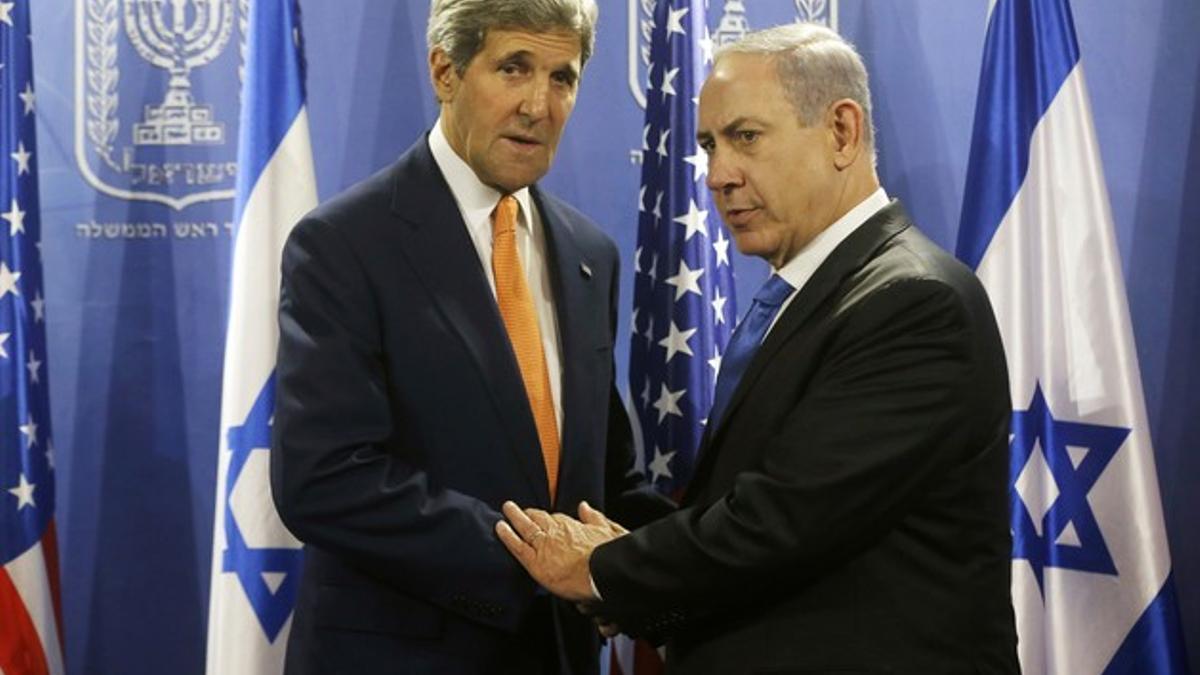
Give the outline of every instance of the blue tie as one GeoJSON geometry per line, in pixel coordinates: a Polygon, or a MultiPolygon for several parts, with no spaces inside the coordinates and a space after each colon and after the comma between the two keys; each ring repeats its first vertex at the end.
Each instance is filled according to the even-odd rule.
{"type": "Polygon", "coordinates": [[[795,289],[779,275],[773,274],[755,296],[752,305],[734,331],[722,360],[715,390],[714,401],[708,417],[708,423],[714,426],[718,423],[753,356],[760,345],[781,305],[795,289]]]}

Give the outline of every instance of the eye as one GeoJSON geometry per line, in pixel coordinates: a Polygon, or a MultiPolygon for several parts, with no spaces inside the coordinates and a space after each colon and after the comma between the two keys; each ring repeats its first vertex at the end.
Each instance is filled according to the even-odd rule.
{"type": "Polygon", "coordinates": [[[707,138],[700,141],[698,145],[701,150],[707,155],[711,155],[715,148],[715,143],[711,138],[707,138]]]}
{"type": "Polygon", "coordinates": [[[522,74],[525,70],[524,66],[521,63],[509,61],[511,62],[505,62],[500,65],[498,71],[507,76],[516,76],[522,74]]]}
{"type": "Polygon", "coordinates": [[[756,130],[742,129],[735,132],[735,137],[739,143],[746,145],[754,143],[762,133],[756,130]]]}
{"type": "Polygon", "coordinates": [[[566,71],[556,71],[551,75],[554,82],[568,88],[573,88],[576,81],[576,77],[572,72],[566,71]]]}

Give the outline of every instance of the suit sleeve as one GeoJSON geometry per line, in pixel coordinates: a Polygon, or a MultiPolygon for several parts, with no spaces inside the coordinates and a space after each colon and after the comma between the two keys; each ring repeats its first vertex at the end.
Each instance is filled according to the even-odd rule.
{"type": "MultiPolygon", "coordinates": [[[[860,301],[843,320],[840,335],[816,377],[764,448],[762,464],[739,475],[727,495],[706,508],[687,508],[595,550],[589,566],[606,603],[596,611],[631,632],[661,639],[682,625],[727,608],[766,602],[773,590],[799,587],[878,542],[903,515],[907,506],[967,446],[981,422],[972,385],[977,369],[968,311],[954,289],[939,281],[915,279],[893,282],[860,301]]],[[[725,451],[738,451],[736,439],[731,439],[725,451]]]]}
{"type": "Polygon", "coordinates": [[[475,498],[431,483],[426,473],[383,449],[381,445],[404,420],[392,418],[376,298],[355,254],[336,229],[321,221],[309,219],[296,226],[283,251],[276,408],[271,461],[272,494],[283,521],[298,538],[350,562],[353,566],[409,594],[484,623],[513,630],[533,593],[533,583],[494,536],[493,527],[503,516],[475,498]]]}

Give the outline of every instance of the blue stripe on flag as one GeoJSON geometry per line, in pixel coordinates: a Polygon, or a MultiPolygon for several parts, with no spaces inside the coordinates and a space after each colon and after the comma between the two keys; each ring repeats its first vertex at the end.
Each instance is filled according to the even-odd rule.
{"type": "Polygon", "coordinates": [[[1108,666],[1104,671],[1104,675],[1135,675],[1143,673],[1187,673],[1188,669],[1172,573],[1156,597],[1132,629],[1108,666]]]}
{"type": "Polygon", "coordinates": [[[1080,57],[1070,10],[1065,0],[999,0],[992,13],[986,40],[956,255],[973,269],[977,267],[1027,173],[1030,142],[1034,129],[1080,57]]]}
{"type": "Polygon", "coordinates": [[[240,224],[245,205],[261,173],[287,133],[305,103],[304,71],[299,26],[299,8],[295,0],[260,0],[252,3],[248,29],[247,60],[245,67],[239,137],[239,166],[234,213],[236,222],[240,224]],[[270,30],[260,29],[262,25],[269,26],[270,30]]]}

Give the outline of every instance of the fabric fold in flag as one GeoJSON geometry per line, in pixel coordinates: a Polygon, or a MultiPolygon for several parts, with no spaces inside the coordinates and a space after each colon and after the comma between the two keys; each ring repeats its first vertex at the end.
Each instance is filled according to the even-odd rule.
{"type": "Polygon", "coordinates": [[[269,482],[269,453],[273,410],[281,251],[292,226],[318,203],[306,107],[303,48],[296,0],[250,0],[246,64],[242,91],[232,271],[224,366],[207,652],[207,673],[282,673],[290,618],[294,608],[302,560],[302,545],[285,529],[272,504],[269,482]]]}
{"type": "Polygon", "coordinates": [[[1096,673],[1186,673],[1155,466],[1120,262],[1079,49],[1067,0],[998,0],[989,18],[957,254],[976,269],[992,300],[1008,356],[1013,406],[1010,474],[1013,544],[1013,594],[1023,672],[1029,675],[1086,675],[1096,673]]]}

